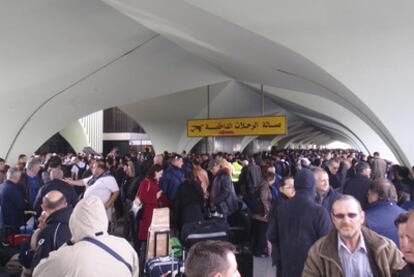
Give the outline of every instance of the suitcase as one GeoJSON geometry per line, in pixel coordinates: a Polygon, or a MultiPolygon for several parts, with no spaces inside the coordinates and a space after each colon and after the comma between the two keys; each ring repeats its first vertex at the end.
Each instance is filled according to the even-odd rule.
{"type": "Polygon", "coordinates": [[[247,208],[245,209],[241,209],[227,218],[230,226],[229,232],[229,236],[230,242],[236,245],[246,245],[250,243],[251,227],[251,216],[250,212],[247,208]]]}
{"type": "Polygon", "coordinates": [[[228,236],[229,226],[224,219],[220,218],[215,218],[213,219],[184,224],[182,231],[182,238],[183,244],[188,250],[195,244],[201,241],[210,240],[217,240],[228,241],[228,236]]]}
{"type": "Polygon", "coordinates": [[[254,259],[252,254],[250,250],[246,247],[238,247],[237,246],[235,255],[238,266],[238,270],[241,276],[244,277],[253,277],[253,272],[254,272],[253,268],[254,264],[254,259]]]}
{"type": "Polygon", "coordinates": [[[174,257],[168,256],[162,256],[164,257],[159,257],[148,260],[145,267],[144,276],[151,277],[160,277],[170,272],[170,273],[176,271],[180,270],[183,265],[183,263],[178,259],[174,257]]]}
{"type": "Polygon", "coordinates": [[[28,234],[13,234],[15,235],[10,235],[6,238],[6,242],[12,247],[19,247],[22,242],[25,241],[30,241],[30,235],[28,234]]]}

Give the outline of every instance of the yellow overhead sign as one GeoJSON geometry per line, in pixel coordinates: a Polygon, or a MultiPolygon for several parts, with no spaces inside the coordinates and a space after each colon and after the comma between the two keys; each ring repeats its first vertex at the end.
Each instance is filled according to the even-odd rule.
{"type": "Polygon", "coordinates": [[[188,137],[231,136],[265,135],[286,135],[286,116],[272,116],[270,117],[257,117],[235,118],[209,119],[193,119],[187,121],[187,133],[188,137]]]}

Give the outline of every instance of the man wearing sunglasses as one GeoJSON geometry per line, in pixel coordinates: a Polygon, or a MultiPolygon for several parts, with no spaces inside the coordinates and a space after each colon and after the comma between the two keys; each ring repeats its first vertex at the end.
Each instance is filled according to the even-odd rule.
{"type": "Polygon", "coordinates": [[[359,276],[363,277],[374,276],[393,276],[399,272],[405,265],[402,255],[393,242],[387,238],[383,237],[363,226],[365,215],[361,208],[360,203],[353,197],[349,195],[343,195],[336,199],[332,207],[332,220],[336,228],[326,236],[316,242],[309,251],[302,276],[359,276]]]}

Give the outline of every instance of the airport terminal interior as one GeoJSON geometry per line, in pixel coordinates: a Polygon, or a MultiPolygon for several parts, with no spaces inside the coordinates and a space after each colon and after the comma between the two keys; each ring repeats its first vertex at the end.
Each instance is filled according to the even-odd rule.
{"type": "MultiPolygon", "coordinates": [[[[280,260],[272,256],[270,248],[278,246],[268,238],[271,219],[256,218],[248,198],[249,183],[243,184],[238,175],[255,163],[260,169],[262,182],[267,180],[268,168],[274,168],[269,206],[262,207],[271,215],[270,207],[280,193],[279,176],[284,182],[291,177],[300,180],[302,170],[314,172],[318,191],[317,166],[327,172],[331,189],[345,195],[347,182],[358,174],[358,163],[370,165],[372,183],[376,180],[379,159],[386,168],[378,175],[394,185],[396,192],[395,207],[414,201],[414,184],[411,173],[414,162],[414,145],[411,140],[414,96],[414,79],[412,75],[414,63],[414,2],[407,0],[392,2],[383,0],[353,1],[317,1],[163,0],[58,0],[18,1],[2,0],[0,13],[0,115],[3,120],[0,136],[0,177],[1,181],[19,184],[24,195],[24,225],[30,218],[32,229],[47,223],[47,216],[39,221],[43,205],[55,206],[54,194],[39,196],[52,175],[73,187],[83,205],[95,205],[85,201],[95,183],[113,175],[118,188],[110,188],[102,209],[108,213],[108,234],[126,238],[135,254],[130,260],[121,254],[130,271],[124,276],[143,276],[149,255],[158,256],[150,251],[152,212],[144,221],[148,232],[144,234],[128,216],[142,190],[136,190],[128,203],[128,188],[134,179],[139,186],[148,178],[157,189],[154,208],[169,207],[171,237],[181,234],[181,225],[174,221],[176,210],[176,188],[170,191],[168,181],[157,173],[171,176],[170,167],[180,168],[179,185],[199,179],[195,169],[200,167],[208,177],[206,186],[199,189],[204,193],[203,213],[216,214],[234,231],[233,222],[242,219],[243,204],[250,220],[249,239],[244,250],[235,243],[238,262],[251,252],[251,272],[239,268],[241,276],[277,276],[297,276],[275,266],[280,260]],[[213,201],[220,173],[213,171],[216,165],[229,176],[240,207],[231,213],[213,201]],[[266,245],[262,250],[254,250],[263,240],[253,238],[261,234],[266,245]],[[39,210],[36,215],[26,212],[35,210],[36,198],[39,210]],[[79,175],[90,170],[89,180],[79,175]],[[58,163],[60,169],[50,169],[53,162],[58,163]],[[156,168],[157,158],[161,158],[161,169],[156,168]],[[33,177],[30,172],[39,167],[33,177]],[[40,182],[31,180],[36,175],[40,182]]],[[[1,223],[3,245],[0,249],[0,270],[12,270],[6,264],[21,246],[21,241],[8,241],[6,236],[28,235],[18,228],[10,233],[5,232],[6,221],[1,223]]],[[[35,270],[30,256],[30,263],[18,259],[18,271],[27,270],[26,276],[57,276],[41,262],[42,267],[35,270]]],[[[0,185],[1,222],[18,214],[5,215],[6,190],[0,185]]],[[[62,276],[93,276],[71,273],[63,270],[62,276]]],[[[71,206],[66,194],[62,192],[67,205],[71,206]]]]}

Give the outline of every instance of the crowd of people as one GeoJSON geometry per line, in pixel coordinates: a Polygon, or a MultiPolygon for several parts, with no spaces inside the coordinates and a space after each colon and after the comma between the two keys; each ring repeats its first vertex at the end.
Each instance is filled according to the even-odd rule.
{"type": "MultiPolygon", "coordinates": [[[[165,152],[156,156],[153,152],[132,153],[121,156],[116,149],[106,156],[49,154],[32,156],[20,155],[16,165],[8,165],[0,158],[0,226],[3,231],[3,241],[6,236],[19,233],[28,219],[25,211],[36,211],[37,229],[32,236],[32,244],[21,252],[19,259],[26,269],[27,276],[112,276],[116,275],[137,276],[143,266],[149,229],[154,208],[169,207],[171,211],[171,226],[174,234],[179,237],[184,224],[204,220],[214,214],[219,215],[230,224],[239,223],[241,211],[248,215],[248,225],[244,221],[246,243],[254,256],[270,256],[277,269],[277,276],[411,276],[414,272],[414,216],[409,211],[414,205],[414,190],[411,169],[388,162],[375,153],[371,156],[352,150],[307,150],[273,149],[250,156],[239,153],[194,154],[165,152]],[[137,200],[144,205],[139,218],[131,215],[130,210],[137,200]],[[121,223],[123,239],[112,235],[121,223]],[[102,248],[97,257],[88,253],[95,248],[102,248]]],[[[214,250],[213,258],[224,257],[235,250],[227,244],[210,242],[191,250],[187,260],[188,276],[197,276],[198,268],[190,261],[198,261],[197,253],[205,255],[202,248],[214,250]]],[[[229,276],[237,276],[232,256],[227,266],[232,268],[229,276]]]]}

